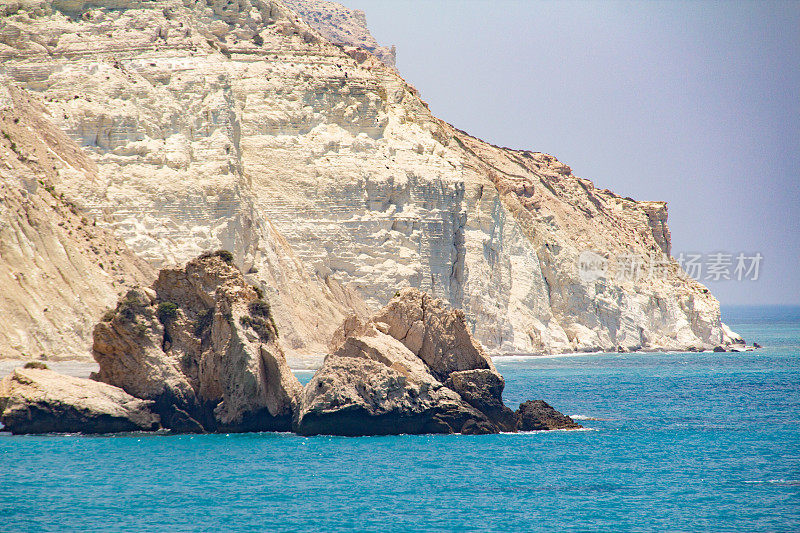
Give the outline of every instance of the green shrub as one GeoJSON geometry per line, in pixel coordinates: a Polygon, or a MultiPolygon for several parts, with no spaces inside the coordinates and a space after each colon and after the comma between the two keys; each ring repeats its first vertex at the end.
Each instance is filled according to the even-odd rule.
{"type": "Polygon", "coordinates": [[[222,249],[212,252],[206,252],[200,255],[200,259],[206,259],[212,257],[218,257],[228,264],[232,264],[234,257],[232,253],[227,250],[222,249]]]}
{"type": "Polygon", "coordinates": [[[248,309],[250,316],[244,316],[240,317],[240,324],[245,327],[250,327],[255,331],[263,342],[267,342],[278,337],[278,332],[271,311],[269,303],[263,300],[257,300],[252,302],[248,305],[248,309]]]}
{"type": "Polygon", "coordinates": [[[250,303],[248,306],[248,310],[251,315],[267,318],[271,317],[271,309],[269,303],[263,300],[259,299],[250,303]]]}
{"type": "Polygon", "coordinates": [[[123,300],[118,303],[116,311],[123,320],[130,322],[135,321],[137,313],[140,310],[141,304],[136,296],[130,292],[129,292],[123,300]]]}
{"type": "Polygon", "coordinates": [[[107,309],[109,310],[105,311],[101,318],[102,321],[106,322],[110,322],[116,315],[117,314],[116,309],[107,309]]]}
{"type": "Polygon", "coordinates": [[[138,336],[143,337],[144,337],[147,331],[147,327],[146,324],[142,323],[136,323],[134,327],[134,331],[138,336]]]}
{"type": "Polygon", "coordinates": [[[26,362],[23,368],[28,369],[41,369],[45,370],[49,369],[48,365],[42,362],[38,361],[28,361],[30,362],[26,362]]]}
{"type": "Polygon", "coordinates": [[[178,307],[175,303],[168,301],[163,302],[159,303],[157,310],[157,316],[159,320],[163,325],[167,325],[169,323],[177,317],[177,313],[178,307]]]}

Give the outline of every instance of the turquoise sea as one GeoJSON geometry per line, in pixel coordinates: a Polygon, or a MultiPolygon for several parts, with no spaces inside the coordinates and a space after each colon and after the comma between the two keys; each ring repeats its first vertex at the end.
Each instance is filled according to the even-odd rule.
{"type": "Polygon", "coordinates": [[[102,437],[64,436],[20,437],[0,433],[0,531],[203,531],[248,530],[331,531],[800,531],[800,308],[726,308],[726,321],[749,341],[757,341],[765,347],[753,353],[617,354],[501,359],[496,364],[507,380],[506,402],[513,406],[527,399],[542,398],[567,414],[599,419],[581,421],[589,430],[481,436],[407,436],[359,438],[299,437],[287,434],[180,436],[129,435],[102,437]]]}

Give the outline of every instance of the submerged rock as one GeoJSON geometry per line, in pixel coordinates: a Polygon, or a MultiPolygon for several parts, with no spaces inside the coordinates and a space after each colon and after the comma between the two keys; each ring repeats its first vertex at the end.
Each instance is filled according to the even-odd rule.
{"type": "Polygon", "coordinates": [[[18,434],[62,432],[103,433],[156,430],[160,427],[159,416],[150,410],[152,403],[134,397],[117,387],[91,380],[62,375],[50,370],[34,368],[21,368],[14,371],[0,382],[0,421],[8,431],[18,434]]]}
{"type": "Polygon", "coordinates": [[[569,417],[557,411],[547,403],[541,400],[535,400],[522,403],[517,411],[519,422],[518,429],[522,431],[554,430],[555,429],[578,429],[583,427],[576,423],[569,417]]]}

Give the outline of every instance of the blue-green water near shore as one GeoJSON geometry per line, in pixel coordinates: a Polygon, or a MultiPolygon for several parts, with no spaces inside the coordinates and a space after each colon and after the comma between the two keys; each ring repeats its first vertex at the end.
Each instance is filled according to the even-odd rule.
{"type": "Polygon", "coordinates": [[[735,354],[619,354],[501,359],[496,364],[507,380],[505,399],[511,406],[529,398],[543,398],[567,414],[604,419],[582,421],[589,430],[482,436],[406,436],[361,438],[301,437],[285,434],[182,436],[129,435],[108,437],[55,436],[33,437],[0,436],[0,531],[93,530],[142,531],[222,530],[499,531],[800,531],[800,308],[741,308],[728,310],[725,317],[736,331],[766,347],[756,352],[735,354]]]}

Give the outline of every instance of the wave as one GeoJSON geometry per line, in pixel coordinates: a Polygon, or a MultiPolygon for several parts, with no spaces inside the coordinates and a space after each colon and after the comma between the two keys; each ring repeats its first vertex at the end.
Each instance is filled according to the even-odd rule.
{"type": "Polygon", "coordinates": [[[800,480],[770,479],[772,480],[745,480],[744,483],[747,484],[764,484],[773,485],[796,486],[800,486],[800,480]]]}
{"type": "Polygon", "coordinates": [[[591,421],[611,421],[614,419],[596,417],[584,415],[576,414],[574,415],[570,415],[568,416],[574,420],[591,421]]]}
{"type": "Polygon", "coordinates": [[[589,432],[600,431],[596,428],[589,428],[584,427],[580,428],[565,428],[561,429],[541,430],[524,431],[512,432],[502,432],[498,434],[502,435],[530,435],[551,434],[557,432],[589,432]]]}
{"type": "Polygon", "coordinates": [[[492,355],[491,358],[494,363],[503,362],[524,361],[532,359],[569,357],[593,355],[617,355],[619,354],[608,352],[567,352],[569,353],[545,354],[524,354],[502,355],[492,355]]]}

